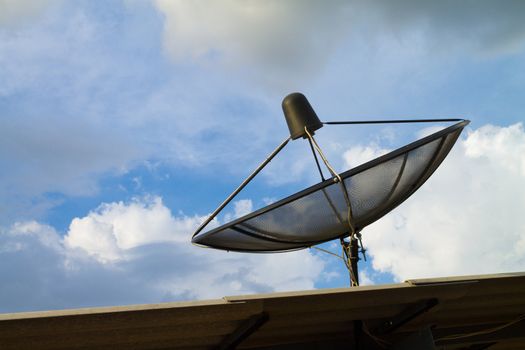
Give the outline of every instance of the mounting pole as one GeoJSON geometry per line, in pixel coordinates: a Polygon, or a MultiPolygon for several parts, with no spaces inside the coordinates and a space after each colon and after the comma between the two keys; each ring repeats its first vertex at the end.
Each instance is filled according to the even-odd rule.
{"type": "Polygon", "coordinates": [[[349,266],[350,266],[351,271],[350,275],[352,279],[351,282],[352,286],[359,286],[358,264],[359,258],[358,254],[359,248],[358,241],[356,237],[355,236],[351,236],[349,244],[350,258],[349,256],[350,262],[349,266]]]}
{"type": "Polygon", "coordinates": [[[358,257],[359,249],[359,243],[358,239],[355,234],[350,236],[349,241],[345,241],[342,237],[340,240],[341,245],[343,249],[345,264],[349,272],[350,278],[350,283],[351,287],[359,286],[358,266],[359,256],[358,257]]]}

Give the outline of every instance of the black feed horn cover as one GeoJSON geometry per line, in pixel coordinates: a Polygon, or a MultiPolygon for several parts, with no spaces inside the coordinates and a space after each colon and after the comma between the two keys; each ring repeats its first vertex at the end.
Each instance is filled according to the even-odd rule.
{"type": "Polygon", "coordinates": [[[311,134],[313,134],[315,130],[320,129],[323,125],[310,104],[304,95],[300,93],[291,93],[283,99],[282,106],[286,121],[287,122],[291,137],[294,140],[300,137],[306,138],[305,125],[311,134]]]}

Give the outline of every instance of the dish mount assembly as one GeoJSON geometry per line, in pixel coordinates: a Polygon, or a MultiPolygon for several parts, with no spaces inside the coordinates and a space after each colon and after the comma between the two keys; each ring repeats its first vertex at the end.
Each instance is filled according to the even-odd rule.
{"type": "Polygon", "coordinates": [[[359,285],[358,267],[359,251],[366,257],[361,240],[361,230],[394,209],[411,195],[430,177],[446,156],[469,121],[462,119],[421,119],[344,121],[322,122],[304,95],[300,93],[293,93],[283,98],[282,107],[290,134],[240,185],[200,226],[192,236],[192,242],[198,245],[231,251],[250,252],[269,252],[288,251],[312,247],[334,254],[314,245],[338,238],[343,251],[342,258],[349,272],[352,287],[359,285]],[[301,138],[307,139],[321,178],[321,182],[263,208],[203,233],[204,229],[236,196],[290,141],[301,138]],[[315,132],[327,125],[414,123],[433,123],[454,122],[455,124],[366,163],[341,173],[335,171],[314,138],[315,132]],[[330,178],[324,177],[319,158],[330,173],[330,178]]]}

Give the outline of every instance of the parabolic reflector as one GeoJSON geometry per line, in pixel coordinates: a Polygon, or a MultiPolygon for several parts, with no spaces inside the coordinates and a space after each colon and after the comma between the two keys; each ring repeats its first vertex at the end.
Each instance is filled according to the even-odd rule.
{"type": "MultiPolygon", "coordinates": [[[[272,252],[300,249],[349,235],[348,208],[341,185],[331,178],[286,198],[207,232],[199,234],[193,238],[192,242],[198,244],[224,250],[250,252],[272,252]]],[[[433,173],[450,151],[468,121],[462,121],[451,126],[340,174],[344,182],[351,204],[353,225],[357,232],[382,217],[404,201],[418,189],[433,173]]]]}

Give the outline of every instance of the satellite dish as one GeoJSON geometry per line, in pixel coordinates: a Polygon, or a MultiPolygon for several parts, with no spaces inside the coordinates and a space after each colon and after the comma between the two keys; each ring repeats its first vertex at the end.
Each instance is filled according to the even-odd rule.
{"type": "Polygon", "coordinates": [[[295,93],[287,95],[282,104],[290,135],[219,207],[199,228],[192,237],[192,242],[198,245],[231,251],[248,252],[276,252],[302,249],[335,239],[340,239],[353,285],[357,285],[357,255],[362,229],[387,214],[413,194],[432,174],[445,158],[469,121],[461,119],[429,119],[328,122],[322,123],[303,94],[295,93]],[[323,181],[288,197],[204,233],[200,233],[216,216],[279,152],[289,141],[303,137],[308,140],[323,181]],[[448,127],[340,174],[334,171],[313,137],[315,131],[326,125],[352,124],[403,123],[409,122],[457,122],[448,127]],[[324,180],[315,150],[319,154],[333,177],[324,180]]]}

